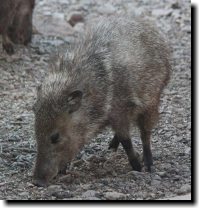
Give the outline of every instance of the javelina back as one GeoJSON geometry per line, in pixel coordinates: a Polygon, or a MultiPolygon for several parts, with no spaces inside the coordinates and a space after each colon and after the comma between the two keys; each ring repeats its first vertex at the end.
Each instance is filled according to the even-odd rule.
{"type": "Polygon", "coordinates": [[[2,34],[3,42],[3,49],[5,49],[8,54],[14,54],[13,43],[18,44],[22,44],[26,45],[27,44],[31,41],[32,31],[32,16],[35,3],[35,0],[0,0],[0,34],[2,34]]]}
{"type": "Polygon", "coordinates": [[[133,170],[141,171],[141,165],[137,154],[134,150],[131,142],[130,131],[133,125],[137,125],[141,132],[141,138],[143,146],[143,156],[145,168],[151,171],[152,159],[152,155],[150,145],[150,139],[151,131],[158,118],[158,112],[159,100],[161,92],[168,80],[170,71],[169,52],[166,41],[162,37],[158,31],[150,24],[140,19],[130,20],[126,20],[122,18],[116,18],[109,21],[105,19],[98,24],[88,29],[85,35],[67,49],[66,53],[59,55],[52,67],[53,71],[47,77],[38,90],[37,97],[37,101],[34,106],[35,116],[35,131],[37,142],[37,156],[34,174],[34,183],[41,186],[46,185],[58,172],[64,168],[67,162],[72,160],[85,143],[87,143],[95,134],[106,126],[111,126],[115,134],[109,146],[116,150],[120,142],[127,153],[127,155],[133,170]]]}

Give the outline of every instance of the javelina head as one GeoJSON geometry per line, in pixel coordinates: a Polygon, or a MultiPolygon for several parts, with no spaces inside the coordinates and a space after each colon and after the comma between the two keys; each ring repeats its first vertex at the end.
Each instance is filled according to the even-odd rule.
{"type": "Polygon", "coordinates": [[[43,83],[42,87],[39,88],[37,96],[37,101],[34,106],[35,118],[35,132],[37,143],[37,155],[35,167],[34,172],[34,184],[39,186],[43,186],[47,185],[49,181],[55,177],[59,171],[64,169],[67,163],[71,161],[75,156],[82,146],[84,142],[84,125],[83,120],[80,120],[81,107],[82,101],[82,91],[72,88],[74,87],[68,87],[68,83],[64,80],[65,76],[56,74],[49,77],[46,82],[43,83]]]}
{"type": "Polygon", "coordinates": [[[35,0],[18,0],[18,1],[14,18],[13,17],[13,21],[10,27],[9,28],[8,34],[10,38],[12,41],[13,42],[17,44],[22,44],[26,45],[27,44],[31,41],[32,33],[32,16],[35,3],[35,0]]]}

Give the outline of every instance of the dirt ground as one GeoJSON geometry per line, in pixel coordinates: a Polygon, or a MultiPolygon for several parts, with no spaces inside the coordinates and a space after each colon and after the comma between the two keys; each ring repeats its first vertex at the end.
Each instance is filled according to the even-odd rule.
{"type": "MultiPolygon", "coordinates": [[[[147,0],[136,1],[130,0],[37,0],[33,18],[35,29],[32,42],[28,47],[20,46],[15,46],[15,52],[14,56],[8,56],[0,45],[0,200],[21,200],[26,199],[53,200],[57,199],[66,200],[153,200],[191,193],[191,40],[191,21],[190,0],[155,0],[151,1],[147,0]],[[47,187],[37,187],[32,184],[32,174],[36,153],[36,142],[34,138],[34,115],[31,109],[36,98],[36,88],[48,72],[50,55],[61,46],[67,46],[78,34],[83,32],[88,24],[99,16],[105,16],[109,18],[113,15],[120,13],[145,16],[156,22],[159,28],[164,31],[170,41],[173,54],[172,62],[173,70],[170,81],[161,97],[160,114],[160,120],[152,135],[152,148],[154,163],[154,171],[150,173],[132,171],[122,147],[115,153],[108,150],[108,144],[114,134],[109,129],[100,134],[87,145],[83,149],[72,163],[71,169],[67,171],[65,175],[60,175],[47,187]],[[84,21],[79,23],[73,27],[67,22],[75,12],[83,17],[84,21]]],[[[142,152],[138,130],[133,135],[132,141],[138,151],[142,152]]]]}

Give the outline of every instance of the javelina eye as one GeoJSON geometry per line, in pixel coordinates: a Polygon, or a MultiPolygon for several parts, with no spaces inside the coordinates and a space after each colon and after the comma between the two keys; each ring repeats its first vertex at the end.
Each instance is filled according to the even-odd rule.
{"type": "Polygon", "coordinates": [[[53,144],[55,144],[59,142],[59,138],[60,136],[58,132],[56,133],[55,133],[50,136],[51,142],[53,144]]]}

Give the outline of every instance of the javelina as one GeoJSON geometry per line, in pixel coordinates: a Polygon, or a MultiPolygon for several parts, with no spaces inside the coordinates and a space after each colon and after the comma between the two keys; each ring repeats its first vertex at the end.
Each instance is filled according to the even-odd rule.
{"type": "Polygon", "coordinates": [[[26,45],[27,44],[31,41],[32,31],[32,16],[35,3],[35,0],[0,0],[0,34],[2,34],[3,42],[3,47],[9,55],[14,54],[13,43],[18,44],[22,44],[26,45]]]}
{"type": "Polygon", "coordinates": [[[127,154],[129,162],[134,170],[141,171],[141,165],[137,154],[134,150],[131,141],[130,132],[132,125],[137,125],[141,132],[141,138],[143,146],[143,156],[145,168],[150,171],[152,163],[152,155],[150,145],[150,139],[151,131],[158,118],[158,112],[159,100],[161,92],[168,80],[170,71],[169,52],[167,44],[155,27],[140,19],[130,20],[125,20],[123,17],[109,20],[104,20],[87,30],[86,34],[78,41],[70,46],[66,52],[58,56],[55,62],[52,66],[53,70],[44,81],[38,90],[37,95],[37,100],[34,106],[35,118],[35,131],[37,142],[37,156],[34,174],[34,184],[41,186],[46,185],[58,172],[64,168],[67,162],[72,160],[78,152],[95,134],[106,126],[111,126],[115,134],[109,146],[116,150],[120,142],[127,154]]]}

